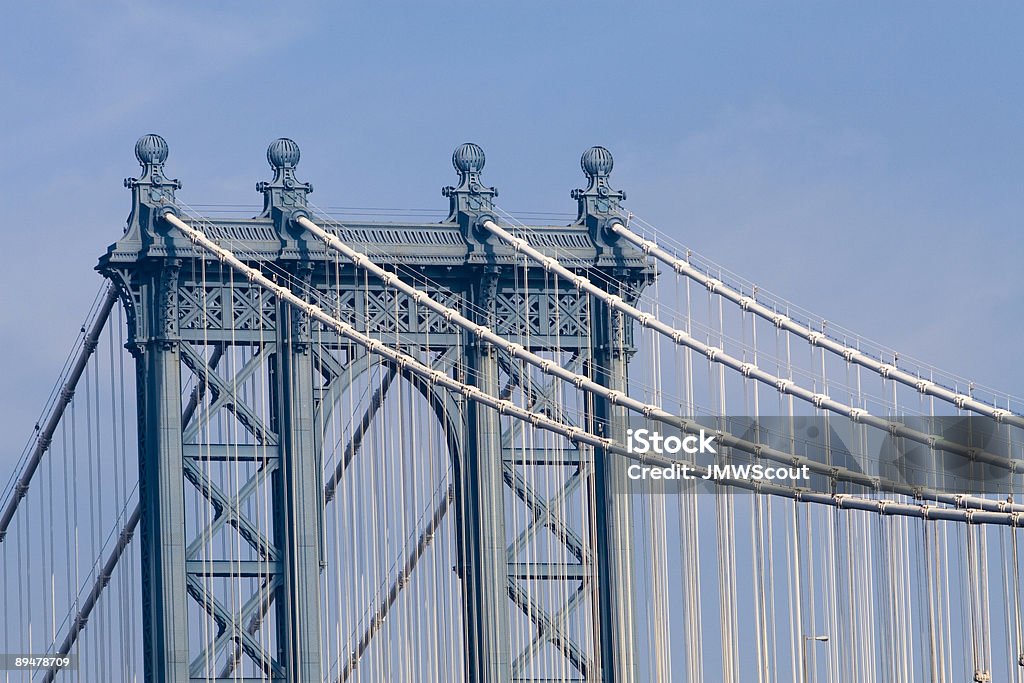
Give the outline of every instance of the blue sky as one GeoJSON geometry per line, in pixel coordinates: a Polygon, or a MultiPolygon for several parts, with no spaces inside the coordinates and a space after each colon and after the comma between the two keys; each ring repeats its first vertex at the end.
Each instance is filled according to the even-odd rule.
{"type": "Polygon", "coordinates": [[[1024,370],[1014,351],[1023,335],[1024,97],[1020,77],[1024,5],[1017,3],[725,3],[485,2],[425,3],[146,3],[20,3],[5,12],[6,36],[0,47],[2,169],[0,175],[5,244],[0,286],[8,295],[0,312],[0,414],[5,472],[23,444],[100,281],[92,269],[97,256],[120,235],[130,202],[121,180],[137,170],[131,147],[143,132],[160,132],[171,144],[168,172],[185,183],[180,195],[188,203],[258,203],[253,183],[269,176],[263,150],[276,136],[291,136],[303,147],[299,177],[314,184],[320,206],[445,207],[438,190],[454,178],[448,161],[454,145],[472,139],[488,151],[485,180],[501,189],[500,205],[514,211],[573,211],[568,191],[582,182],[578,157],[588,145],[603,144],[615,153],[614,185],[628,190],[630,209],[694,249],[773,292],[861,334],[980,383],[1021,395],[1024,370]]]}

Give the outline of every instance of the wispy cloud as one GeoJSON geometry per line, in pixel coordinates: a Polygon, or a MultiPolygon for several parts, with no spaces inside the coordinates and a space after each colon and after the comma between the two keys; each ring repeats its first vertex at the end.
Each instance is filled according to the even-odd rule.
{"type": "MultiPolygon", "coordinates": [[[[189,106],[190,93],[210,80],[248,64],[253,85],[261,83],[257,58],[272,59],[273,52],[286,49],[308,26],[309,17],[270,4],[255,12],[249,5],[238,11],[209,6],[198,9],[169,4],[122,2],[104,6],[68,3],[58,21],[50,24],[47,31],[60,45],[61,64],[48,66],[18,57],[25,54],[14,44],[5,49],[18,68],[11,70],[6,85],[23,105],[3,134],[6,149],[38,158],[66,150],[68,145],[114,128],[142,112],[158,108],[178,109],[189,106]]],[[[15,37],[12,42],[32,39],[28,36],[15,37]]]]}

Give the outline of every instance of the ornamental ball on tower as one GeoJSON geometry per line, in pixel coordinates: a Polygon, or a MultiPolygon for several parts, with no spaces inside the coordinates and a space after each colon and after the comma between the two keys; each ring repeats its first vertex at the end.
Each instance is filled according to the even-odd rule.
{"type": "Polygon", "coordinates": [[[135,154],[140,164],[161,164],[166,161],[168,154],[168,146],[166,140],[159,135],[155,134],[148,134],[141,137],[137,142],[135,146],[135,154]]]}
{"type": "Polygon", "coordinates": [[[268,161],[272,167],[276,169],[283,168],[295,168],[300,158],[300,149],[296,142],[288,138],[279,138],[270,144],[267,151],[267,155],[268,161]]]}
{"type": "Polygon", "coordinates": [[[456,170],[462,173],[479,173],[483,168],[485,164],[485,155],[483,149],[477,144],[467,142],[457,147],[453,154],[452,162],[456,170]]]}
{"type": "Polygon", "coordinates": [[[581,166],[585,174],[590,177],[595,177],[608,176],[613,168],[613,158],[609,150],[601,146],[594,146],[584,152],[581,158],[581,166]]]}

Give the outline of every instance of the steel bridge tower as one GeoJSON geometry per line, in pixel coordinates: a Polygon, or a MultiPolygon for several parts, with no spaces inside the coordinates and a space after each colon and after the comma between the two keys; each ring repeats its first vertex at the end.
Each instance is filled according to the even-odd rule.
{"type": "MultiPolygon", "coordinates": [[[[137,366],[145,681],[179,683],[208,675],[210,650],[234,648],[236,661],[218,674],[225,681],[242,659],[263,673],[243,680],[322,682],[320,571],[327,561],[323,553],[324,467],[320,438],[313,426],[336,397],[376,360],[338,340],[331,354],[311,339],[324,333],[303,314],[253,283],[233,277],[163,220],[166,213],[184,214],[174,194],[182,185],[163,174],[168,144],[158,135],[146,135],[135,146],[142,174],[125,182],[132,192],[132,210],[124,236],[101,257],[98,269],[116,284],[129,318],[129,345],[137,366]],[[269,492],[269,523],[254,523],[252,493],[264,485],[269,492]],[[226,415],[234,426],[217,440],[210,424],[226,415]],[[266,393],[244,390],[264,365],[266,393]],[[252,624],[273,623],[271,637],[260,641],[252,624]],[[216,367],[234,357],[230,380],[216,367]],[[210,543],[226,533],[236,534],[234,543],[210,543]],[[198,646],[203,621],[214,626],[198,646]],[[233,608],[223,596],[243,596],[233,608]]],[[[580,680],[636,683],[630,499],[616,493],[614,454],[582,449],[531,449],[527,457],[514,453],[499,414],[390,368],[428,401],[437,417],[452,427],[449,448],[456,479],[455,511],[467,681],[486,683],[538,680],[521,672],[530,652],[514,651],[510,630],[514,611],[533,623],[533,649],[553,646],[580,680]],[[567,467],[573,471],[556,497],[579,494],[592,513],[577,529],[550,514],[549,502],[514,463],[528,468],[567,467]],[[514,544],[547,527],[566,551],[546,562],[517,562],[514,544]],[[539,585],[556,583],[568,598],[561,610],[547,611],[533,594],[539,585]],[[508,506],[517,498],[533,513],[525,528],[509,528],[508,506]],[[589,633],[564,627],[566,612],[586,610],[589,633]]],[[[633,324],[537,268],[523,270],[520,256],[480,227],[495,214],[494,190],[480,181],[485,158],[480,146],[466,143],[453,153],[458,185],[444,188],[451,212],[442,223],[347,223],[332,231],[388,268],[417,268],[427,279],[431,295],[502,334],[529,338],[532,349],[565,353],[603,385],[625,391],[633,324]]],[[[286,285],[320,295],[361,331],[395,333],[405,351],[422,358],[444,351],[455,352],[450,371],[494,396],[523,379],[511,359],[455,330],[444,318],[417,310],[416,303],[372,280],[361,281],[347,262],[339,281],[353,283],[337,294],[334,256],[294,222],[313,213],[306,200],[313,187],[295,178],[299,146],[281,138],[267,149],[274,179],[257,184],[265,209],[255,219],[206,221],[204,231],[286,285]]],[[[533,227],[531,240],[632,301],[652,276],[642,253],[617,239],[607,228],[625,194],[608,186],[612,157],[597,146],[581,158],[589,186],[573,192],[579,218],[569,227],[533,227]]],[[[625,430],[624,409],[590,398],[585,426],[591,432],[620,438],[625,430]]],[[[537,409],[558,410],[545,386],[536,386],[537,409]]]]}

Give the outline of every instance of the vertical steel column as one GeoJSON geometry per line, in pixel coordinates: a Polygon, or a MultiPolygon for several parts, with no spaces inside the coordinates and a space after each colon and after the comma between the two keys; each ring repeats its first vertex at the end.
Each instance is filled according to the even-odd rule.
{"type": "MultiPolygon", "coordinates": [[[[638,675],[635,648],[636,635],[633,600],[633,557],[631,503],[623,481],[627,464],[622,456],[598,448],[595,453],[596,561],[598,568],[598,601],[600,636],[600,657],[603,683],[636,683],[638,675]]],[[[592,352],[594,380],[607,387],[625,393],[627,385],[626,359],[622,341],[622,314],[610,310],[602,302],[594,300],[592,330],[594,342],[592,352]]],[[[592,417],[593,429],[605,436],[624,444],[628,418],[625,408],[611,404],[608,400],[594,397],[592,417]]]]}
{"type": "MultiPolygon", "coordinates": [[[[278,602],[278,643],[289,683],[320,683],[322,679],[320,627],[320,581],[323,497],[322,458],[316,447],[313,379],[314,375],[309,316],[279,301],[277,316],[278,349],[273,386],[275,393],[275,422],[279,436],[281,463],[274,502],[275,540],[283,556],[283,579],[278,602]]],[[[292,139],[280,138],[271,143],[267,151],[267,159],[274,173],[273,180],[257,183],[257,191],[264,195],[263,217],[271,218],[281,242],[280,267],[287,270],[295,281],[310,287],[313,268],[301,230],[294,227],[294,220],[300,215],[306,216],[306,196],[313,187],[296,179],[295,169],[300,159],[300,149],[292,139]]]]}
{"type": "Polygon", "coordinates": [[[146,661],[146,682],[151,683],[185,683],[189,678],[189,636],[186,599],[184,489],[180,355],[180,341],[177,336],[177,293],[179,264],[169,259],[163,267],[149,276],[144,295],[147,323],[146,338],[135,345],[140,425],[138,432],[139,450],[141,517],[141,552],[144,656],[146,661]]]}
{"type": "MultiPolygon", "coordinates": [[[[504,480],[500,417],[497,412],[470,401],[466,405],[466,436],[460,469],[457,513],[463,598],[467,683],[507,683],[511,677],[507,552],[504,507],[504,480]]],[[[499,271],[490,262],[485,244],[487,234],[480,226],[484,219],[491,219],[492,199],[498,192],[482,184],[481,175],[486,159],[482,148],[472,142],[456,147],[451,161],[459,176],[459,185],[444,187],[441,193],[451,201],[448,222],[458,223],[467,246],[469,262],[479,264],[477,268],[467,268],[466,296],[474,311],[470,316],[479,323],[493,326],[499,271]]],[[[464,380],[495,396],[499,391],[499,368],[495,349],[476,338],[466,338],[463,349],[464,380]]]]}
{"type": "MultiPolygon", "coordinates": [[[[504,507],[504,482],[500,420],[497,412],[471,401],[467,404],[468,437],[461,479],[463,571],[467,680],[476,683],[507,683],[511,676],[506,539],[504,507]]],[[[464,354],[468,382],[493,396],[499,393],[499,367],[495,348],[475,338],[467,339],[464,354]]],[[[493,318],[494,299],[497,287],[497,272],[488,272],[471,290],[470,300],[489,318],[493,318]]],[[[478,320],[486,325],[491,320],[478,320]]]]}
{"type": "Polygon", "coordinates": [[[144,676],[146,683],[186,683],[189,679],[190,658],[186,577],[185,481],[183,457],[181,379],[182,344],[178,324],[180,260],[174,257],[175,244],[159,226],[163,210],[175,211],[175,190],[180,188],[180,182],[163,174],[168,152],[166,140],[151,133],[138,139],[134,151],[141,168],[140,177],[125,179],[125,185],[132,190],[132,208],[125,235],[119,243],[129,245],[134,257],[116,267],[102,258],[100,268],[118,288],[128,318],[130,350],[136,361],[140,514],[140,550],[144,676]]]}
{"type": "MultiPolygon", "coordinates": [[[[598,449],[595,453],[596,554],[599,573],[598,581],[597,622],[600,626],[600,658],[604,683],[636,683],[637,677],[635,615],[633,601],[633,559],[631,502],[622,483],[627,469],[621,456],[598,449]]],[[[618,237],[608,227],[619,220],[619,202],[625,199],[625,193],[610,186],[609,177],[614,164],[612,154],[604,147],[596,146],[585,151],[581,158],[581,167],[588,181],[587,188],[574,190],[571,196],[578,201],[577,224],[586,226],[597,253],[596,265],[610,276],[608,290],[626,299],[630,282],[629,269],[621,268],[622,252],[618,237]]],[[[632,340],[631,323],[598,299],[592,298],[593,379],[609,388],[626,393],[628,350],[632,340]]],[[[623,444],[628,420],[626,410],[603,399],[594,398],[592,420],[594,430],[623,444]]]]}
{"type": "Polygon", "coordinates": [[[280,470],[274,498],[277,544],[283,555],[283,583],[279,602],[278,640],[289,683],[321,683],[320,596],[320,575],[323,493],[320,455],[315,449],[313,372],[308,316],[288,304],[278,303],[278,350],[276,366],[276,422],[280,443],[280,470]]]}

